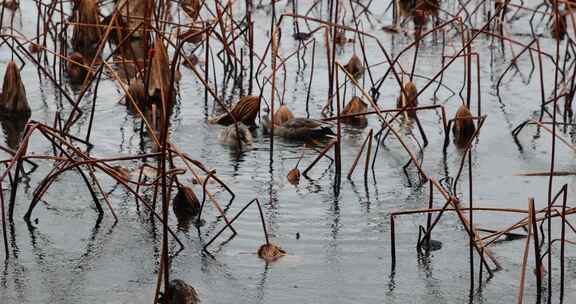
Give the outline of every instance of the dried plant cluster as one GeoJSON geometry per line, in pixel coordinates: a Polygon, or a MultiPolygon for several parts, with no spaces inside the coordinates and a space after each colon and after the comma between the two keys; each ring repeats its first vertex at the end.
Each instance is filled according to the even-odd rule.
{"type": "Polygon", "coordinates": [[[155,302],[170,303],[198,303],[198,293],[182,280],[171,280],[169,242],[182,244],[168,224],[170,205],[180,224],[201,228],[207,201],[218,211],[224,226],[206,242],[203,249],[208,255],[212,244],[227,230],[236,235],[233,223],[254,204],[260,216],[265,243],[253,253],[269,264],[290,253],[271,243],[258,197],[250,201],[235,215],[229,215],[206,186],[210,183],[220,184],[234,202],[235,194],[209,165],[182,150],[170,137],[170,120],[178,94],[181,69],[188,68],[204,89],[205,106],[212,105],[219,114],[207,119],[209,124],[222,125],[221,142],[238,150],[253,145],[253,134],[260,127],[269,137],[270,162],[274,159],[275,136],[320,148],[302,173],[299,168],[302,155],[285,179],[294,186],[325,158],[334,164],[334,191],[339,194],[343,166],[348,166],[347,178],[352,179],[361,156],[365,156],[363,178],[368,181],[370,168],[379,165],[376,156],[389,135],[399,143],[407,162],[403,169],[408,178],[430,187],[430,201],[417,210],[390,211],[392,269],[397,264],[394,225],[404,213],[427,215],[426,224],[419,227],[417,249],[426,252],[443,248],[431,235],[442,217],[455,213],[469,239],[471,293],[475,293],[475,273],[484,281],[501,268],[491,245],[500,239],[517,235],[525,240],[525,258],[532,242],[536,273],[526,271],[527,259],[523,259],[517,299],[522,303],[525,275],[534,273],[538,281],[537,296],[546,291],[552,298],[552,259],[560,259],[560,300],[564,293],[565,249],[576,231],[570,221],[576,209],[567,203],[568,185],[558,188],[554,185],[556,144],[561,142],[576,152],[574,145],[561,137],[559,126],[572,126],[572,102],[576,88],[576,56],[574,40],[573,2],[545,2],[535,9],[502,1],[477,1],[475,8],[461,2],[446,5],[439,1],[389,0],[393,9],[380,12],[391,16],[392,24],[382,30],[402,34],[412,41],[398,54],[391,54],[380,40],[365,30],[374,15],[369,1],[315,0],[306,13],[296,10],[300,1],[274,1],[256,6],[255,1],[145,0],[100,1],[96,0],[52,1],[30,0],[39,17],[35,37],[26,37],[13,31],[9,15],[22,8],[17,0],[2,1],[2,48],[9,51],[14,59],[5,65],[0,110],[7,146],[0,149],[9,155],[0,174],[0,187],[10,195],[0,195],[5,260],[10,256],[6,224],[13,220],[15,207],[26,209],[25,220],[30,224],[33,212],[43,196],[65,171],[79,172],[100,215],[107,213],[119,220],[100,180],[111,177],[132,195],[136,203],[151,211],[152,219],[162,223],[162,244],[155,302]],[[537,174],[549,176],[548,199],[544,208],[536,209],[531,198],[525,209],[474,207],[471,159],[486,120],[480,93],[480,55],[473,50],[480,37],[489,37],[503,54],[509,46],[520,46],[495,86],[499,95],[501,81],[519,58],[529,56],[533,69],[540,73],[541,101],[532,103],[540,112],[539,118],[526,120],[513,131],[514,138],[530,124],[551,134],[550,171],[537,174]],[[142,124],[140,133],[154,144],[146,154],[101,158],[89,152],[97,144],[91,136],[100,83],[105,78],[112,79],[128,109],[142,124]],[[311,60],[307,98],[301,102],[309,108],[312,80],[327,82],[328,87],[321,117],[311,118],[292,112],[285,96],[286,64],[299,64],[305,57],[311,60]],[[49,121],[30,121],[31,109],[21,71],[31,65],[56,88],[56,94],[68,103],[49,121]],[[461,165],[449,187],[421,166],[427,145],[433,144],[448,148],[450,133],[461,154],[461,165]],[[436,96],[448,68],[462,62],[465,71],[459,96],[444,105],[421,97],[423,93],[436,96]],[[417,82],[414,67],[422,63],[418,51],[424,41],[447,45],[450,38],[451,50],[442,49],[441,67],[417,82]],[[503,229],[487,231],[479,229],[473,215],[478,212],[521,213],[525,218],[503,229]],[[507,24],[520,18],[519,14],[531,14],[530,25],[548,21],[544,35],[531,32],[533,40],[526,45],[506,31],[507,24]],[[367,129],[353,164],[344,164],[342,160],[343,135],[347,128],[367,129]],[[264,52],[255,52],[254,22],[252,14],[257,9],[270,9],[269,34],[264,52]],[[52,168],[35,188],[31,202],[18,197],[21,180],[35,173],[39,161],[51,162],[52,168]],[[438,112],[442,120],[437,126],[445,138],[443,143],[430,143],[418,116],[424,111],[438,112]],[[231,79],[241,92],[229,105],[214,80],[214,66],[218,66],[227,82],[231,79]],[[38,136],[50,144],[54,153],[46,155],[29,150],[29,141],[38,136]],[[546,97],[543,76],[545,69],[554,69],[553,98],[546,97]],[[468,172],[468,198],[456,191],[465,167],[468,172]],[[355,50],[345,63],[338,61],[337,50],[351,44],[355,50]],[[318,53],[323,52],[327,74],[315,75],[315,61],[318,53]],[[396,100],[380,99],[384,82],[395,87],[396,100]],[[540,49],[543,39],[556,43],[554,55],[540,49]],[[132,173],[117,163],[139,162],[138,170],[132,173]],[[561,223],[561,235],[552,235],[552,221],[561,223]],[[74,129],[80,119],[89,119],[88,128],[74,129]],[[198,184],[195,188],[186,185],[184,176],[191,176],[198,184]],[[298,43],[289,51],[281,47],[293,38],[298,43]],[[443,198],[443,206],[432,205],[434,194],[443,198]],[[287,23],[294,27],[292,36],[282,32],[287,23]],[[560,255],[551,255],[552,243],[560,247],[560,255]],[[152,200],[143,195],[145,189],[154,189],[152,200]],[[368,57],[365,47],[368,41],[375,46],[368,57]],[[320,12],[313,8],[322,3],[329,9],[320,12]],[[408,174],[407,167],[413,167],[418,174],[408,174]],[[474,267],[479,258],[481,268],[474,267]],[[283,2],[288,9],[280,10],[283,2]]]}

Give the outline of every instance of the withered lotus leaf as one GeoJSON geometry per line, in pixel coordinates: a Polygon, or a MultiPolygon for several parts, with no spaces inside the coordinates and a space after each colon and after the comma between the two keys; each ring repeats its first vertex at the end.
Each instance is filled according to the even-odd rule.
{"type": "Polygon", "coordinates": [[[455,115],[453,129],[452,127],[455,143],[459,147],[465,147],[475,133],[475,126],[473,117],[471,113],[467,107],[462,104],[455,115]]]}
{"type": "Polygon", "coordinates": [[[274,124],[277,125],[281,125],[294,117],[293,113],[290,111],[286,105],[281,105],[276,112],[274,116],[274,124]]]}
{"type": "Polygon", "coordinates": [[[17,65],[14,61],[10,61],[8,64],[5,72],[2,90],[2,94],[0,97],[0,111],[7,114],[30,114],[30,108],[28,104],[25,88],[21,78],[20,71],[17,65]]]}
{"type": "Polygon", "coordinates": [[[293,168],[292,171],[291,169],[287,175],[287,179],[292,185],[296,185],[299,184],[300,176],[300,170],[297,168],[293,168]]]}
{"type": "MultiPolygon", "coordinates": [[[[344,116],[347,115],[351,115],[363,113],[367,112],[368,108],[367,104],[358,96],[354,96],[346,105],[340,114],[344,116]]],[[[367,120],[366,116],[356,116],[354,117],[346,117],[342,118],[342,122],[358,126],[363,127],[367,125],[367,120]]]]}
{"type": "Polygon", "coordinates": [[[78,51],[93,47],[95,44],[99,43],[102,36],[102,29],[98,26],[100,25],[99,14],[99,9],[97,0],[79,0],[78,4],[73,16],[74,25],[73,29],[72,44],[73,48],[78,51]]]}
{"type": "MultiPolygon", "coordinates": [[[[260,100],[259,96],[244,96],[231,108],[230,112],[238,122],[242,122],[248,126],[255,126],[255,120],[258,114],[260,107],[260,100]]],[[[228,113],[224,113],[220,115],[209,120],[210,123],[225,125],[229,125],[234,123],[234,120],[228,113]]]]}

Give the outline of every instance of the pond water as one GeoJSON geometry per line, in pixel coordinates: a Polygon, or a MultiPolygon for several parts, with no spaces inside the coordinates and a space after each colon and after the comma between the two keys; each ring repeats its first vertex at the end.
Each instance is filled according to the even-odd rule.
{"type": "MultiPolygon", "coordinates": [[[[350,180],[345,176],[370,128],[377,132],[381,126],[375,116],[364,129],[344,126],[342,145],[343,176],[339,193],[334,192],[335,165],[325,158],[296,187],[287,182],[286,175],[303,153],[300,170],[309,165],[318,153],[304,144],[275,139],[272,162],[270,158],[270,138],[257,128],[253,148],[240,153],[219,143],[218,134],[223,127],[208,124],[206,118],[213,115],[213,102],[204,105],[204,87],[189,69],[182,67],[177,103],[171,119],[170,140],[184,152],[213,169],[237,195],[226,212],[231,218],[250,200],[257,197],[262,204],[271,240],[288,252],[288,256],[268,265],[254,254],[264,240],[257,208],[251,206],[233,225],[239,234],[228,242],[226,233],[211,246],[212,257],[202,252],[203,245],[224,225],[213,206],[208,206],[203,228],[178,229],[176,219],[171,212],[170,224],[186,247],[181,252],[175,242],[170,243],[172,259],[171,278],[181,278],[196,287],[204,303],[456,303],[469,302],[470,273],[467,235],[456,214],[445,214],[434,231],[433,238],[444,243],[441,249],[422,257],[415,248],[419,226],[427,223],[425,215],[404,215],[396,218],[396,269],[391,268],[390,212],[428,207],[429,184],[422,184],[413,165],[405,174],[401,167],[410,159],[393,135],[379,148],[375,166],[364,183],[362,164],[350,180]]],[[[151,303],[158,271],[162,225],[111,179],[99,173],[105,191],[114,189],[110,197],[119,220],[116,224],[107,210],[100,222],[90,195],[78,174],[71,171],[59,177],[31,216],[38,221],[29,227],[22,219],[39,183],[53,168],[47,160],[20,186],[13,224],[9,226],[10,256],[0,269],[0,303],[151,303]]],[[[538,116],[541,101],[538,69],[530,76],[531,58],[524,55],[517,60],[518,71],[508,72],[500,89],[501,99],[496,94],[496,83],[513,58],[508,46],[504,54],[489,37],[480,36],[472,46],[479,55],[482,112],[487,118],[473,149],[474,207],[527,208],[528,198],[534,196],[537,209],[546,206],[548,177],[521,177],[518,173],[549,170],[551,136],[533,126],[527,127],[515,142],[511,132],[521,121],[538,116]]],[[[151,151],[150,140],[139,135],[140,120],[131,115],[119,101],[124,94],[109,77],[100,84],[95,112],[92,157],[126,156],[151,151]]],[[[299,67],[295,56],[289,60],[277,80],[285,89],[285,102],[297,116],[319,117],[328,93],[328,70],[322,33],[318,31],[309,107],[306,113],[307,88],[311,73],[312,48],[310,44],[299,67]]],[[[524,244],[523,240],[495,244],[491,249],[503,268],[476,288],[472,298],[475,303],[510,303],[516,300],[524,244]]],[[[430,143],[424,150],[423,170],[436,180],[456,175],[463,153],[451,144],[443,154],[444,133],[439,111],[428,111],[418,114],[430,143]]],[[[70,107],[46,77],[40,77],[34,65],[28,61],[22,72],[34,120],[51,124],[57,111],[69,112],[70,107]]],[[[443,85],[434,96],[435,84],[425,91],[419,99],[421,105],[442,104],[451,118],[462,101],[458,94],[464,83],[464,62],[458,59],[444,74],[443,85]]],[[[365,31],[377,37],[388,53],[395,56],[414,39],[412,35],[386,33],[379,28],[391,22],[390,14],[382,15],[388,3],[371,4],[373,27],[365,17],[359,19],[365,31]]],[[[414,83],[420,88],[441,69],[442,40],[427,37],[420,46],[414,83]]],[[[34,37],[37,11],[34,1],[23,1],[14,18],[14,28],[28,37],[34,37]]],[[[476,212],[474,222],[479,228],[502,229],[522,219],[522,215],[476,212]]],[[[262,55],[269,40],[270,8],[255,10],[255,52],[262,55]]],[[[375,80],[383,76],[388,66],[374,40],[366,39],[365,52],[375,80]]],[[[576,251],[567,246],[566,261],[566,304],[576,299],[576,251]]],[[[378,103],[383,108],[394,108],[399,88],[391,74],[382,86],[378,103]]],[[[507,25],[508,34],[525,43],[531,41],[527,16],[507,25]]],[[[291,37],[292,21],[285,17],[279,53],[285,57],[299,46],[291,37]]],[[[558,142],[556,168],[563,171],[574,171],[573,151],[558,142]]],[[[49,142],[35,134],[28,150],[38,154],[51,154],[49,142]]],[[[361,52],[358,41],[337,49],[337,60],[345,63],[352,54],[361,52]]],[[[551,96],[554,82],[554,66],[544,59],[544,80],[547,97],[551,96]]],[[[535,280],[531,270],[534,263],[530,257],[525,299],[529,303],[535,301],[535,280]]],[[[394,124],[414,152],[418,150],[409,134],[419,137],[416,127],[394,124]]],[[[555,43],[543,25],[535,30],[545,36],[539,40],[544,51],[554,55],[555,43]]],[[[462,46],[454,30],[447,33],[446,54],[455,54],[462,46]]],[[[574,193],[574,176],[554,178],[555,192],[567,183],[569,202],[574,193]]],[[[235,100],[240,92],[231,88],[231,82],[223,93],[222,72],[217,72],[218,87],[225,100],[235,100]]],[[[463,205],[468,206],[468,180],[464,174],[457,189],[463,205]]],[[[559,247],[553,248],[555,296],[559,285],[559,247]]],[[[209,188],[224,206],[230,198],[227,193],[213,184],[209,188]]],[[[0,71],[12,57],[9,47],[0,47],[0,71]]],[[[72,129],[72,134],[85,134],[89,118],[83,117],[72,129]]],[[[412,49],[400,58],[401,65],[409,71],[413,53],[412,49]]],[[[360,91],[349,85],[341,97],[346,100],[360,91]]],[[[477,113],[477,84],[473,84],[472,112],[477,113]]],[[[93,91],[89,92],[81,108],[89,113],[93,91]]],[[[291,12],[291,5],[284,2],[276,4],[278,12],[291,12]]],[[[115,163],[135,170],[141,163],[128,161],[115,163]]],[[[573,144],[573,128],[559,130],[573,144]]],[[[473,23],[477,29],[483,25],[484,18],[478,15],[473,23]]],[[[327,4],[313,14],[327,17],[327,4]]],[[[436,192],[434,205],[439,208],[445,203],[436,192]]],[[[72,96],[78,94],[78,88],[66,87],[72,96]]],[[[457,5],[452,2],[444,4],[452,12],[457,5]]],[[[267,69],[257,77],[268,77],[271,69],[267,69]]],[[[305,12],[310,4],[300,5],[299,12],[305,12]]],[[[360,82],[370,89],[368,76],[360,82]]],[[[199,196],[202,190],[199,185],[192,187],[199,196]]],[[[269,101],[269,85],[263,94],[269,101]]],[[[349,9],[345,18],[352,25],[349,9]]],[[[527,1],[529,8],[538,3],[527,1]]],[[[239,6],[237,16],[243,16],[239,6]]]]}

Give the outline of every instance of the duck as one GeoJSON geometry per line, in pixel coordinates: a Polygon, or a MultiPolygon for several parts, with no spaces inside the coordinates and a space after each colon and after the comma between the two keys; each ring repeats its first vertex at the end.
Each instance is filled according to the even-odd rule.
{"type": "MultiPolygon", "coordinates": [[[[320,138],[336,134],[331,129],[331,124],[318,120],[299,117],[294,117],[279,125],[274,125],[274,135],[276,135],[291,140],[306,140],[316,138],[320,138]]],[[[264,119],[265,131],[269,130],[270,124],[269,120],[266,116],[264,119]]]]}
{"type": "Polygon", "coordinates": [[[236,146],[240,143],[242,145],[251,145],[253,142],[253,137],[250,130],[247,126],[240,122],[237,127],[238,127],[238,132],[234,124],[228,126],[221,131],[218,137],[221,143],[225,145],[232,146],[236,146]]]}
{"type": "Polygon", "coordinates": [[[455,115],[454,120],[454,124],[452,128],[454,139],[456,146],[461,147],[465,147],[468,142],[470,141],[476,130],[474,122],[474,118],[469,110],[465,105],[461,105],[455,115]]]}

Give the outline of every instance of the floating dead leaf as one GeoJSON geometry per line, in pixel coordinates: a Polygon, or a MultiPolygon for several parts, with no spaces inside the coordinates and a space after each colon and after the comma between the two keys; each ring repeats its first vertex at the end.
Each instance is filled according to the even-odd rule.
{"type": "Polygon", "coordinates": [[[288,181],[293,185],[295,185],[299,184],[300,176],[300,170],[297,168],[292,168],[294,169],[290,170],[287,176],[288,181]]]}
{"type": "Polygon", "coordinates": [[[286,252],[278,246],[274,244],[270,243],[271,244],[265,244],[259,247],[258,252],[257,252],[259,257],[263,259],[267,262],[273,262],[286,255],[286,252]]]}
{"type": "Polygon", "coordinates": [[[17,114],[30,115],[30,108],[27,101],[26,92],[24,85],[21,78],[20,71],[17,65],[14,61],[10,61],[7,66],[3,82],[2,93],[0,96],[0,111],[6,114],[17,114]]]}

